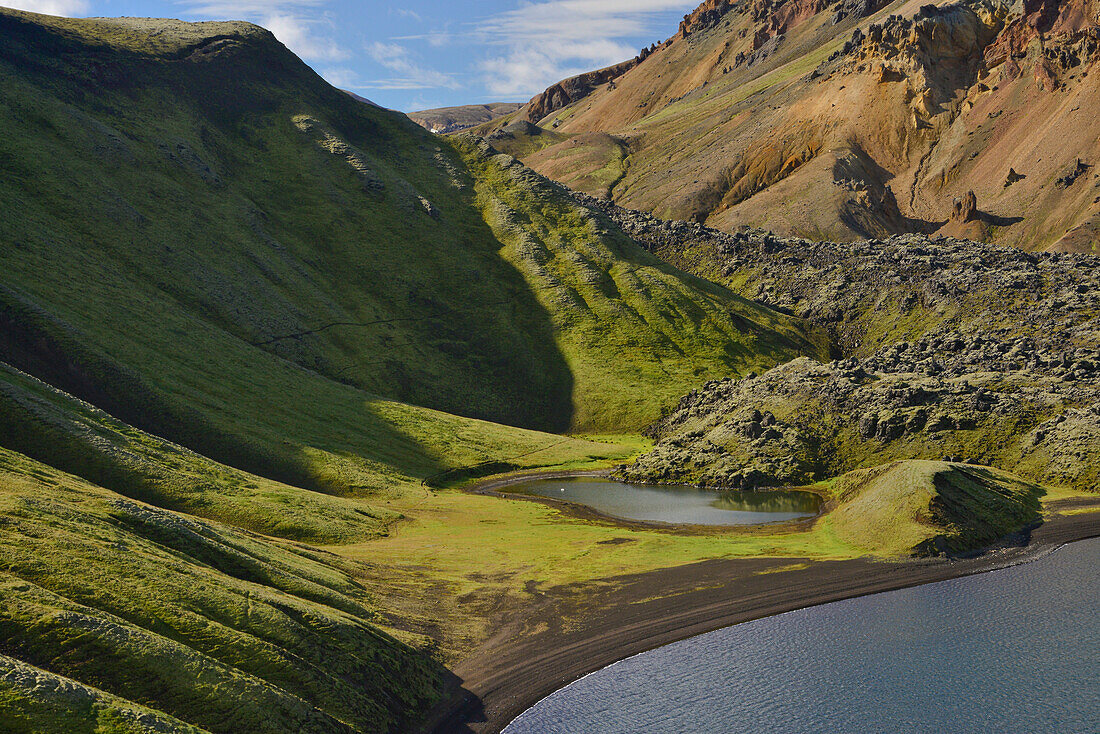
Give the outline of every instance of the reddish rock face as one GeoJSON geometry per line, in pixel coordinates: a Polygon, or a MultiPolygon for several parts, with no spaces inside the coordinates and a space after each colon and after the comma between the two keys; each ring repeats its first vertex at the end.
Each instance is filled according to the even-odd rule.
{"type": "Polygon", "coordinates": [[[526,119],[531,122],[537,122],[553,112],[566,106],[572,102],[587,95],[596,87],[614,80],[640,63],[641,56],[617,65],[570,78],[553,85],[532,99],[527,105],[526,119]]]}
{"type": "Polygon", "coordinates": [[[729,0],[706,0],[690,14],[685,15],[678,32],[674,38],[685,38],[694,33],[713,27],[735,4],[729,0]]]}
{"type": "Polygon", "coordinates": [[[769,38],[787,31],[814,16],[833,3],[828,0],[754,0],[751,11],[753,19],[762,25],[757,33],[763,33],[769,38]]]}
{"type": "Polygon", "coordinates": [[[1097,19],[1090,7],[1090,0],[1025,0],[1022,15],[1007,26],[992,45],[986,50],[985,59],[988,66],[994,66],[1010,59],[1025,56],[1030,43],[1036,39],[1070,41],[1078,36],[1094,34],[1098,28],[1097,19]]]}

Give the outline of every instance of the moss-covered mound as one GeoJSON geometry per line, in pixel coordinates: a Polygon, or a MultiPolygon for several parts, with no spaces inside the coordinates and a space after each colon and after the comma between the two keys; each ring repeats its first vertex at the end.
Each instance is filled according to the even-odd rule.
{"type": "Polygon", "coordinates": [[[1045,493],[1039,487],[1006,473],[984,467],[942,462],[913,460],[896,462],[849,473],[837,479],[831,489],[835,507],[822,521],[842,540],[883,556],[958,554],[983,548],[1006,536],[1023,530],[1041,521],[1040,497],[1045,493]]]}

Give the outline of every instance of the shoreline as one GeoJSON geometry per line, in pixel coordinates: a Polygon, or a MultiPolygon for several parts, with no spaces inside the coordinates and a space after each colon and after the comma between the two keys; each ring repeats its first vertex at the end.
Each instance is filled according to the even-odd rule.
{"type": "MultiPolygon", "coordinates": [[[[611,664],[658,647],[743,622],[836,601],[984,573],[1028,562],[1071,542],[1100,536],[1100,512],[1059,514],[1084,507],[1100,508],[1099,497],[1053,501],[1046,509],[1052,515],[1021,539],[1021,544],[993,548],[971,558],[882,560],[863,558],[835,561],[818,561],[802,558],[743,558],[706,560],[688,565],[623,576],[541,593],[523,612],[498,621],[491,637],[454,666],[443,697],[421,729],[436,734],[498,734],[518,715],[562,687],[611,664]]],[[[481,481],[462,491],[516,499],[495,489],[535,478],[562,478],[566,476],[597,476],[604,472],[547,472],[481,481]]],[[[595,518],[632,526],[597,514],[595,518]]],[[[575,505],[550,500],[554,506],[575,505]]]]}

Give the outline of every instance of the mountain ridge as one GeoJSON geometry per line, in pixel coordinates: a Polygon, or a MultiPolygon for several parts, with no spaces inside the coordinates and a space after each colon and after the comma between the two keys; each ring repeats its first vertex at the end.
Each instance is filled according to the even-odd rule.
{"type": "Polygon", "coordinates": [[[464,105],[416,111],[407,113],[409,118],[431,132],[438,134],[455,133],[491,121],[516,111],[523,104],[519,103],[490,103],[486,104],[464,105]]]}
{"type": "MultiPolygon", "coordinates": [[[[789,1],[748,3],[706,2],[686,18],[680,30],[641,63],[536,122],[555,135],[500,143],[538,170],[581,191],[671,219],[693,219],[729,232],[745,224],[818,240],[845,240],[934,231],[1035,249],[1089,251],[1097,243],[1095,218],[1100,210],[1091,173],[1097,129],[1082,113],[1100,94],[1090,70],[1097,61],[1098,16],[1091,0],[1024,2],[973,0],[925,6],[916,2],[826,4],[789,1]],[[964,222],[951,223],[954,202],[975,193],[976,213],[964,222]],[[597,142],[598,135],[621,141],[616,150],[597,142]]],[[[510,121],[507,117],[477,129],[487,136],[510,121]]]]}

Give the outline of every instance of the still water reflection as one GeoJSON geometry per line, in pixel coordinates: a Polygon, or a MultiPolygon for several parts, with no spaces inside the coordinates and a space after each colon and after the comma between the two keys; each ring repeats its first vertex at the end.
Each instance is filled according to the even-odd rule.
{"type": "Polygon", "coordinates": [[[796,491],[733,491],[720,493],[688,487],[673,487],[630,484],[602,479],[537,480],[509,486],[505,492],[553,498],[585,505],[605,514],[622,519],[680,524],[719,525],[741,525],[782,521],[815,516],[820,509],[821,499],[812,493],[796,491]]]}

